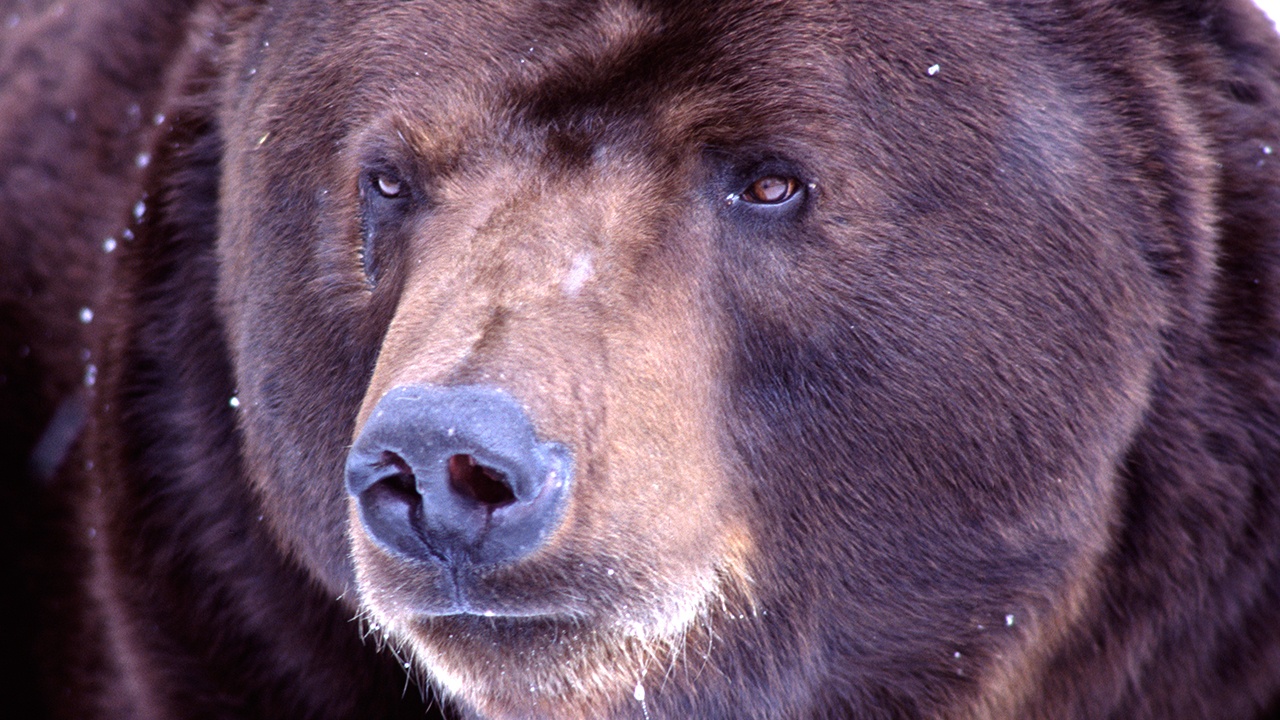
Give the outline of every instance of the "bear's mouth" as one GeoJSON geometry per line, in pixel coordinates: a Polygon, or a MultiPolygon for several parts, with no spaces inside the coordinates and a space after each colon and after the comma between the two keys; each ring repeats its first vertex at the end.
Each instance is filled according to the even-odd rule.
{"type": "Polygon", "coordinates": [[[358,551],[357,580],[369,610],[388,624],[412,628],[414,634],[426,632],[444,645],[456,645],[457,629],[439,634],[432,629],[451,627],[483,630],[482,637],[502,637],[504,644],[515,636],[530,638],[550,633],[558,637],[569,629],[652,640],[681,634],[717,598],[744,607],[744,580],[739,570],[714,565],[670,575],[647,567],[630,565],[611,555],[582,552],[551,553],[535,560],[499,567],[436,560],[408,562],[376,551],[371,554],[358,551]]]}
{"type": "Polygon", "coordinates": [[[591,611],[568,597],[547,593],[545,589],[538,591],[493,577],[492,573],[461,563],[452,563],[444,568],[447,573],[449,594],[446,598],[431,597],[418,612],[412,613],[418,619],[462,617],[502,618],[580,623],[590,617],[591,611]]]}

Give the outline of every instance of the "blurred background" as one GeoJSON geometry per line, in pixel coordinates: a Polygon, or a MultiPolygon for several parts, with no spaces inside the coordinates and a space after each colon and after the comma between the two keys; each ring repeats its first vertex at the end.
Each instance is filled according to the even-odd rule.
{"type": "Polygon", "coordinates": [[[1280,26],[1280,0],[1255,0],[1258,6],[1275,22],[1280,26]]]}

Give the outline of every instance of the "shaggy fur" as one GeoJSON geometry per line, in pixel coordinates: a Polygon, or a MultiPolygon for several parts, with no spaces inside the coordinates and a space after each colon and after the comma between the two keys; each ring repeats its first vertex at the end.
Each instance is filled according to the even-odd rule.
{"type": "MultiPolygon", "coordinates": [[[[112,49],[110,2],[77,6],[86,58],[43,62],[66,69],[104,53],[124,69],[68,83],[69,98],[163,115],[121,140],[41,120],[57,103],[14,82],[6,83],[4,152],[31,151],[26,173],[66,198],[4,188],[14,222],[33,230],[32,253],[70,253],[81,259],[5,282],[5,313],[67,321],[84,296],[35,301],[28,288],[94,270],[105,229],[85,219],[132,212],[95,313],[87,456],[70,468],[84,580],[68,598],[55,706],[65,717],[422,717],[429,711],[462,718],[1268,718],[1280,710],[1280,40],[1249,2],[834,3],[613,1],[456,3],[209,0],[130,9],[134,33],[112,49]],[[534,553],[488,567],[404,556],[372,533],[343,484],[343,463],[381,398],[396,387],[498,387],[522,406],[538,436],[572,451],[574,476],[563,515],[534,553]],[[788,189],[780,203],[759,202],[765,178],[788,189]]],[[[82,374],[72,334],[49,342],[42,389],[21,395],[41,422],[82,374]]],[[[4,228],[4,249],[22,246],[22,230],[4,228]]],[[[54,35],[31,31],[30,48],[48,48],[54,35]]],[[[6,49],[4,72],[28,55],[6,49]]]]}

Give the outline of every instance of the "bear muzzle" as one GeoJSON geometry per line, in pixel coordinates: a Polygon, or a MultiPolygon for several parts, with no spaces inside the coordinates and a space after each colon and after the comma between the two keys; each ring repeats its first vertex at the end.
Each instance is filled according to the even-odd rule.
{"type": "Polygon", "coordinates": [[[573,466],[571,453],[563,444],[539,440],[523,407],[507,392],[486,386],[398,386],[381,397],[347,455],[346,488],[357,505],[363,528],[373,542],[392,554],[411,561],[444,565],[456,578],[463,572],[516,561],[539,550],[559,525],[569,495],[573,466]]]}

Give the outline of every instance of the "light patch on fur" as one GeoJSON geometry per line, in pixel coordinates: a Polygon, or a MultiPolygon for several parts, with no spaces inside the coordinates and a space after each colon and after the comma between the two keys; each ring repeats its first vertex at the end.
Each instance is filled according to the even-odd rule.
{"type": "Polygon", "coordinates": [[[572,298],[577,296],[586,282],[591,278],[594,273],[592,254],[588,252],[581,252],[574,257],[570,268],[561,281],[561,289],[565,296],[572,298]]]}

